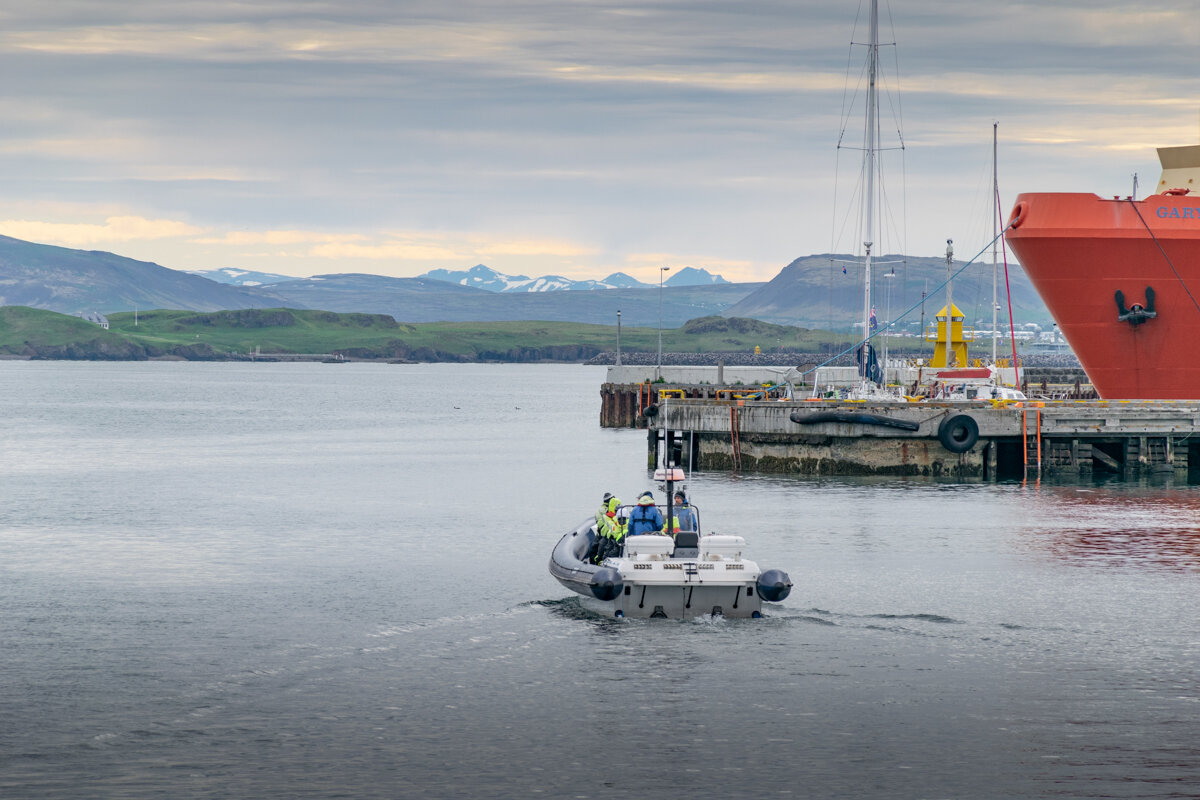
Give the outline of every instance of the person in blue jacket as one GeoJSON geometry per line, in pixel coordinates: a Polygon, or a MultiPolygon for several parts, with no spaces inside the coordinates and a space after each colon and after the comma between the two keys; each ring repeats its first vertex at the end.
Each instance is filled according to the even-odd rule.
{"type": "Polygon", "coordinates": [[[650,491],[646,491],[638,498],[638,503],[629,514],[628,523],[628,536],[662,533],[664,526],[664,517],[654,503],[653,495],[650,491]]]}
{"type": "Polygon", "coordinates": [[[696,514],[693,508],[688,504],[685,492],[681,490],[677,490],[674,495],[673,516],[673,533],[680,531],[698,531],[696,514]]]}

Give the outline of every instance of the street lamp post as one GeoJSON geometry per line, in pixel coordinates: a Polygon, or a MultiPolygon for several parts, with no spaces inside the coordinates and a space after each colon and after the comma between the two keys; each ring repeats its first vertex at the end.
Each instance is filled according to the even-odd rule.
{"type": "MultiPolygon", "coordinates": [[[[887,385],[888,351],[890,327],[891,323],[890,314],[890,307],[892,291],[892,280],[887,280],[887,291],[884,330],[882,334],[883,368],[884,385],[887,385]]],[[[887,279],[894,279],[896,275],[893,267],[889,273],[885,273],[883,277],[887,279]]]]}
{"type": "Polygon", "coordinates": [[[659,312],[658,329],[658,352],[657,365],[660,371],[661,377],[662,355],[662,294],[664,273],[670,269],[670,267],[659,267],[660,273],[659,312]]]}
{"type": "Polygon", "coordinates": [[[621,358],[621,311],[617,309],[617,340],[616,361],[615,366],[619,367],[622,365],[621,358]]]}

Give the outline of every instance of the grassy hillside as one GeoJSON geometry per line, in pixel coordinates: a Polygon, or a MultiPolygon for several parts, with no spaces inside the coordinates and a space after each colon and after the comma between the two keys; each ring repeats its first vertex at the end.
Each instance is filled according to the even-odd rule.
{"type": "MultiPolygon", "coordinates": [[[[570,322],[521,321],[503,322],[449,322],[401,324],[384,315],[281,309],[261,309],[204,313],[157,311],[139,315],[136,327],[132,313],[111,315],[112,329],[141,344],[158,349],[207,346],[215,353],[283,352],[290,353],[340,353],[352,358],[405,358],[419,360],[582,360],[616,347],[616,327],[570,322]]],[[[682,328],[663,330],[663,349],[672,352],[752,351],[757,344],[764,349],[781,346],[799,350],[829,339],[825,334],[750,320],[709,317],[691,321],[682,328]]],[[[657,328],[623,327],[620,344],[625,351],[655,352],[659,343],[657,328]]]]}
{"type": "Polygon", "coordinates": [[[109,315],[111,330],[153,350],[173,352],[183,347],[218,355],[253,352],[256,348],[265,353],[328,353],[358,348],[376,348],[395,338],[410,326],[401,326],[390,317],[382,315],[326,312],[276,308],[235,310],[200,313],[171,310],[109,315]]]}
{"type": "Polygon", "coordinates": [[[41,358],[104,359],[128,360],[146,358],[145,350],[119,334],[104,330],[100,327],[77,317],[44,310],[20,306],[2,306],[0,310],[0,353],[5,354],[41,358]]]}
{"type": "MultiPolygon", "coordinates": [[[[521,355],[536,350],[543,352],[542,358],[585,359],[604,351],[616,351],[616,326],[561,322],[497,322],[493,323],[433,323],[410,326],[416,329],[404,338],[415,346],[489,360],[528,360],[521,355]]],[[[687,322],[680,328],[662,330],[663,351],[683,353],[704,352],[751,352],[757,345],[764,350],[783,346],[791,350],[807,350],[831,339],[827,334],[752,320],[705,317],[687,322]]],[[[654,328],[624,326],[621,332],[621,347],[624,352],[656,352],[658,347],[658,329],[654,328]]]]}
{"type": "MultiPolygon", "coordinates": [[[[562,322],[521,322],[400,324],[389,316],[288,309],[251,309],[201,313],[170,310],[110,315],[110,332],[71,316],[27,308],[7,307],[0,309],[0,352],[22,355],[69,358],[140,358],[170,356],[192,359],[223,358],[251,353],[340,353],[350,358],[525,361],[542,360],[580,361],[617,347],[615,326],[562,322]]],[[[749,352],[756,348],[813,351],[831,339],[827,334],[747,319],[706,317],[687,322],[682,328],[663,330],[663,349],[668,352],[749,352]]],[[[657,328],[623,327],[620,344],[625,352],[655,352],[658,346],[657,328]]]]}

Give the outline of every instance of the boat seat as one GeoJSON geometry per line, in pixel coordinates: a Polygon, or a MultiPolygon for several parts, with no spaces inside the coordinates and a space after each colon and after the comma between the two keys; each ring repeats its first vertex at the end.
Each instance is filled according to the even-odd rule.
{"type": "Polygon", "coordinates": [[[699,533],[695,531],[680,531],[675,534],[673,556],[676,557],[698,557],[699,553],[699,533]]]}
{"type": "Polygon", "coordinates": [[[699,536],[698,532],[692,531],[680,531],[675,534],[675,544],[677,548],[682,547],[697,548],[699,545],[699,536]]]}

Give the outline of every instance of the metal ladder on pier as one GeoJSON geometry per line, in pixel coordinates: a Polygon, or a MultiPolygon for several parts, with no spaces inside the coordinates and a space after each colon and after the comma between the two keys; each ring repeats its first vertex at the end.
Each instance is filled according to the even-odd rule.
{"type": "Polygon", "coordinates": [[[1020,408],[1022,416],[1022,448],[1024,460],[1024,476],[1028,478],[1030,470],[1030,445],[1034,446],[1034,457],[1037,478],[1040,479],[1042,471],[1042,438],[1041,434],[1042,422],[1041,405],[1031,408],[1023,403],[1020,408]],[[1034,430],[1032,434],[1029,430],[1030,411],[1034,412],[1033,426],[1034,430]]]}

